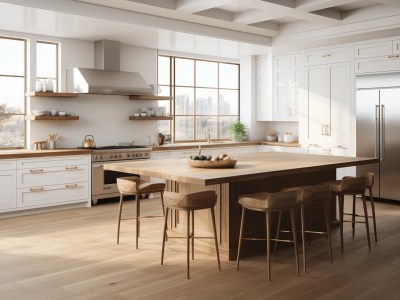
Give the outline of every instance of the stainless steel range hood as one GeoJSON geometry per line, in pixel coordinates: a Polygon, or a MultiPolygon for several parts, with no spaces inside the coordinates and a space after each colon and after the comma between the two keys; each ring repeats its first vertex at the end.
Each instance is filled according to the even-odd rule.
{"type": "Polygon", "coordinates": [[[117,95],[152,95],[152,90],[140,74],[136,72],[126,72],[120,71],[120,43],[116,41],[105,40],[95,41],[95,69],[83,68],[75,68],[67,70],[67,92],[94,94],[117,95]]]}

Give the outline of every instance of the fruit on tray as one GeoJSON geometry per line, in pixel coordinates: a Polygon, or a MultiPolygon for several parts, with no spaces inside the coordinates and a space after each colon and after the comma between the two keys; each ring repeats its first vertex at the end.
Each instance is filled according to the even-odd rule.
{"type": "Polygon", "coordinates": [[[224,154],[221,154],[213,156],[207,155],[209,156],[201,155],[196,155],[190,156],[191,161],[192,160],[209,161],[228,161],[232,160],[230,156],[228,154],[222,153],[224,154]]]}

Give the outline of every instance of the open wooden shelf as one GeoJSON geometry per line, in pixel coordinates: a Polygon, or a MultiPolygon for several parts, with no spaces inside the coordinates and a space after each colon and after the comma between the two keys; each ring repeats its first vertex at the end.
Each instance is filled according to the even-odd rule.
{"type": "Polygon", "coordinates": [[[168,96],[162,96],[144,95],[132,95],[128,97],[130,98],[128,99],[133,100],[172,100],[172,97],[168,96]]]}
{"type": "Polygon", "coordinates": [[[130,115],[129,120],[172,120],[172,117],[170,116],[143,116],[145,117],[140,116],[136,117],[137,116],[131,116],[130,115]]]}
{"type": "Polygon", "coordinates": [[[26,117],[27,120],[37,120],[35,121],[44,120],[69,120],[67,121],[74,120],[79,120],[79,116],[35,116],[31,115],[26,117]]]}
{"type": "Polygon", "coordinates": [[[78,94],[76,93],[64,93],[43,92],[30,92],[25,94],[26,96],[35,97],[50,97],[69,98],[74,98],[78,96],[78,94]]]}

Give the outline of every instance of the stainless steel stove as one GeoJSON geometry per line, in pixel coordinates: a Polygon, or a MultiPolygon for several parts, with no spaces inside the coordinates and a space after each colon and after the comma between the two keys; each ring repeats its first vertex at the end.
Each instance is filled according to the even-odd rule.
{"type": "Polygon", "coordinates": [[[116,180],[119,177],[134,176],[131,174],[113,171],[104,170],[103,165],[110,162],[128,161],[135,160],[143,160],[150,159],[151,149],[144,146],[130,145],[128,146],[109,146],[92,148],[92,204],[96,205],[99,199],[111,198],[119,196],[116,180]]]}

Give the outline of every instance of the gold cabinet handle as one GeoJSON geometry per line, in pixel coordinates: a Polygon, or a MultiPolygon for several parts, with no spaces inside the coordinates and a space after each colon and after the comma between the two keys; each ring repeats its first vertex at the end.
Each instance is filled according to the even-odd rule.
{"type": "Polygon", "coordinates": [[[45,171],[42,169],[32,169],[31,168],[30,173],[39,173],[45,171]]]}
{"type": "Polygon", "coordinates": [[[44,190],[43,187],[38,187],[40,188],[30,188],[30,191],[33,192],[42,192],[44,190]]]}
{"type": "Polygon", "coordinates": [[[76,170],[79,168],[76,166],[67,166],[66,165],[65,170],[76,170]]]}
{"type": "Polygon", "coordinates": [[[325,54],[321,56],[325,58],[327,57],[331,57],[333,55],[329,54],[325,54]]]}
{"type": "Polygon", "coordinates": [[[390,59],[399,58],[400,56],[398,55],[389,55],[388,58],[390,59]]]}
{"type": "Polygon", "coordinates": [[[66,183],[65,188],[75,188],[79,187],[78,184],[67,184],[66,183]]]}

